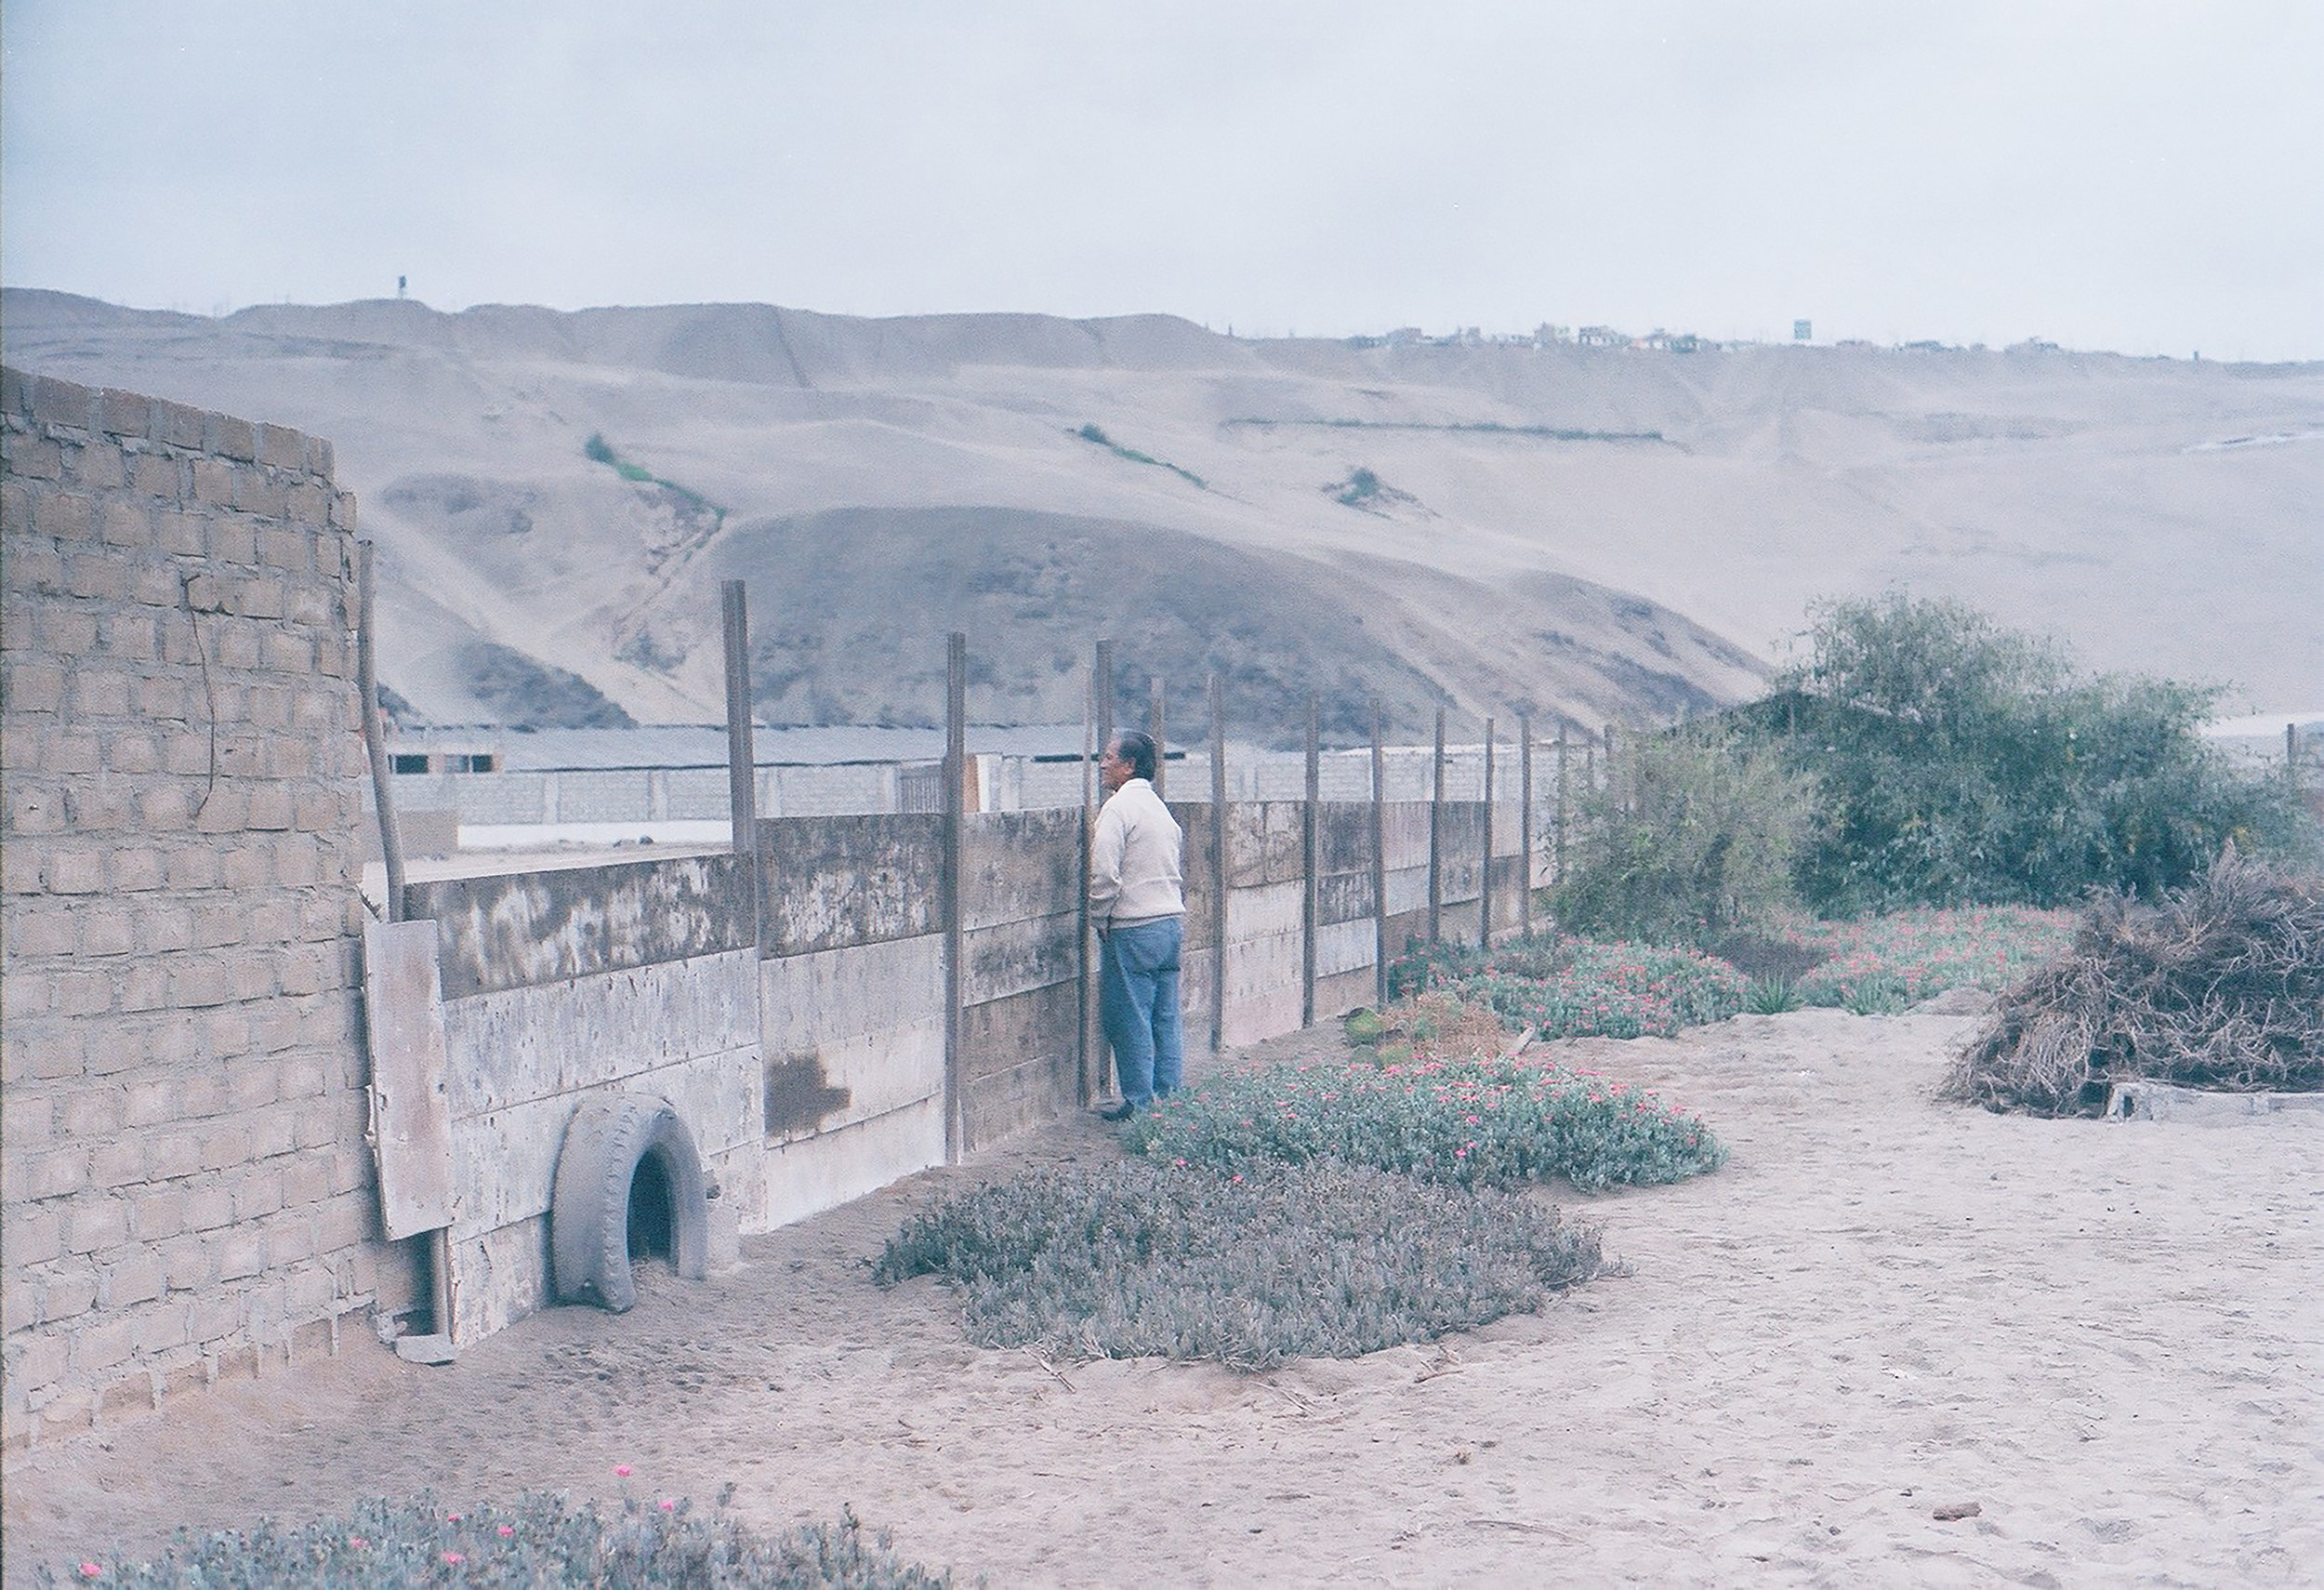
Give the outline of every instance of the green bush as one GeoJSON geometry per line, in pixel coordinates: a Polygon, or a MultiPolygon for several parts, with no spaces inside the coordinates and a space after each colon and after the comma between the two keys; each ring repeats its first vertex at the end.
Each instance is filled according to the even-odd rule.
{"type": "Polygon", "coordinates": [[[2136,677],[2079,678],[2061,648],[2004,629],[1970,607],[1893,593],[1874,601],[1825,603],[1815,608],[1808,657],[1778,679],[1778,692],[1751,713],[1817,788],[1815,823],[1795,871],[1802,896],[1820,913],[1841,917],[1911,904],[2068,903],[2099,887],[2151,897],[2199,876],[2225,842],[2280,851],[2299,842],[2305,822],[2285,780],[2238,775],[2197,733],[2219,692],[2136,677]]]}
{"type": "Polygon", "coordinates": [[[1472,1186],[1511,1187],[1561,1177],[1584,1190],[1678,1181],[1719,1167],[1726,1151],[1700,1119],[1661,1105],[1653,1095],[1586,1073],[1513,1060],[1380,1065],[1357,1062],[1289,1064],[1223,1075],[1137,1118],[1121,1137],[1125,1149],[1155,1159],[1234,1174],[1268,1164],[1303,1164],[1331,1160],[1472,1186]]]}
{"type": "Polygon", "coordinates": [[[1791,903],[1791,864],[1810,819],[1809,782],[1785,765],[1776,749],[1715,723],[1636,737],[1612,768],[1608,783],[1582,799],[1569,868],[1552,896],[1560,925],[1588,936],[1701,945],[1765,920],[1791,903]]]}
{"type": "MultiPolygon", "coordinates": [[[[702,1517],[685,1500],[625,1501],[617,1513],[554,1494],[535,1492],[508,1506],[488,1504],[450,1511],[431,1498],[363,1503],[351,1516],[289,1527],[264,1520],[249,1531],[179,1532],[165,1557],[150,1564],[117,1557],[68,1568],[60,1582],[159,1590],[240,1590],[250,1585],[292,1590],[399,1590],[403,1587],[587,1585],[619,1590],[747,1590],[838,1585],[852,1590],[920,1590],[950,1584],[952,1576],[897,1560],[884,1533],[866,1538],[851,1509],[836,1526],[816,1524],[765,1537],[720,1511],[702,1517]]],[[[44,1567],[42,1582],[56,1586],[61,1576],[44,1567]]]]}
{"type": "Polygon", "coordinates": [[[1101,1172],[1076,1168],[1020,1177],[953,1199],[913,1219],[887,1244],[874,1272],[881,1285],[934,1274],[960,1289],[970,1339],[990,1346],[1038,1345],[1070,1358],[1158,1356],[1262,1370],[1294,1357],[1351,1357],[1463,1330],[1537,1306],[1546,1292],[1589,1280],[1601,1264],[1597,1232],[1563,1226],[1555,1212],[1517,1196],[1433,1186],[1414,1178],[1341,1163],[1216,1174],[1190,1164],[1143,1160],[1101,1172]]]}

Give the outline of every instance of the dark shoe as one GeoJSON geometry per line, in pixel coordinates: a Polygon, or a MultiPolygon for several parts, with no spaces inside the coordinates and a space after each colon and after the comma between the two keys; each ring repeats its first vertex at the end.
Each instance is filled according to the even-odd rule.
{"type": "Polygon", "coordinates": [[[1134,1103],[1125,1102],[1119,1106],[1100,1111],[1100,1120],[1111,1123],[1118,1123],[1131,1119],[1138,1111],[1138,1106],[1134,1103]]]}

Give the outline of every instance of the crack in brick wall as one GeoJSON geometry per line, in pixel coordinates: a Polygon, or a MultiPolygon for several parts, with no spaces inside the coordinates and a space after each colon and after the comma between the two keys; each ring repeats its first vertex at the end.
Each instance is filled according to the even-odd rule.
{"type": "Polygon", "coordinates": [[[353,660],[353,500],[334,486],[331,444],[284,428],[10,370],[0,373],[0,697],[5,709],[0,828],[0,1244],[4,1439],[9,1450],[335,1343],[345,1315],[410,1301],[408,1255],[378,1239],[361,1042],[360,723],[353,660]]]}

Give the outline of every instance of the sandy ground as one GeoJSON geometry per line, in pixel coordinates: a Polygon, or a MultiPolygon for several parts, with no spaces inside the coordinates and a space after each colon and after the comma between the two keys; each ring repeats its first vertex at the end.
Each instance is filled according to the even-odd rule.
{"type": "Polygon", "coordinates": [[[948,1294],[930,1281],[878,1291],[866,1265],[906,1211],[974,1176],[1116,1152],[1105,1128],[1084,1120],[747,1244],[742,1271],[695,1287],[658,1275],[633,1315],[557,1309],[472,1347],[449,1370],[406,1367],[363,1338],[332,1359],[236,1385],[111,1434],[33,1453],[7,1477],[6,1561],[11,1582],[30,1564],[156,1544],[178,1520],[213,1526],[339,1511],[367,1493],[506,1497],[526,1487],[709,1499],[731,1481],[739,1511],[770,1527],[856,1509],[910,1557],[1007,1584],[1867,1583],[2317,1583],[2324,1551],[2324,1119],[2290,1113],[2223,1126],[2026,1121],[1932,1106],[1927,1097],[1963,1017],[1748,1016],[1679,1040],[1553,1045],[1563,1060],[1655,1088],[1707,1115],[1735,1150],[1723,1171],[1684,1186],[1565,1201],[1628,1266],[1540,1312],[1438,1344],[1250,1375],[1154,1360],[1058,1365],[962,1345],[948,1294]]]}

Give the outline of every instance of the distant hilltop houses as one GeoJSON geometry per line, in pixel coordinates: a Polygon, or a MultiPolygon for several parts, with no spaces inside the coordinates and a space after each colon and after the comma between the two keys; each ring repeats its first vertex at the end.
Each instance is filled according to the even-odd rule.
{"type": "MultiPolygon", "coordinates": [[[[1660,327],[1641,336],[1603,325],[1572,327],[1545,322],[1529,334],[1507,333],[1486,335],[1477,326],[1462,327],[1445,335],[1432,335],[1416,326],[1403,326],[1381,334],[1360,334],[1344,338],[1347,345],[1358,349],[1425,347],[1552,346],[1681,353],[1737,350],[1772,345],[1753,338],[1721,340],[1688,333],[1672,333],[1660,327]]],[[[1920,353],[1987,352],[1986,343],[1950,344],[1934,339],[1919,339],[1892,344],[1889,351],[1920,353]]],[[[2059,344],[2035,337],[2009,346],[2004,351],[2014,354],[2059,351],[2059,344]]],[[[1842,338],[1829,345],[1840,350],[1877,350],[1883,346],[1863,338],[1842,338]]],[[[1794,321],[1791,343],[1803,344],[1813,341],[1810,321],[1794,321]]]]}

